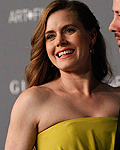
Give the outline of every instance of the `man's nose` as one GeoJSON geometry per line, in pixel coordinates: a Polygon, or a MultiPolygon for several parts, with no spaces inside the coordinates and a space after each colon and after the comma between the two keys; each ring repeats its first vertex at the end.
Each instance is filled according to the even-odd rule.
{"type": "Polygon", "coordinates": [[[115,17],[110,24],[109,27],[109,31],[114,32],[116,31],[116,24],[115,17]]]}

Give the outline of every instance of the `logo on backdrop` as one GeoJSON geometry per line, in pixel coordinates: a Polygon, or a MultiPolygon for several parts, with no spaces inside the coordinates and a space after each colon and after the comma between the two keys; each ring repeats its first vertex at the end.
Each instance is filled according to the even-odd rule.
{"type": "Polygon", "coordinates": [[[112,81],[110,85],[114,87],[116,87],[120,86],[120,74],[118,77],[117,75],[113,81],[112,81]]]}
{"type": "Polygon", "coordinates": [[[25,81],[23,80],[19,81],[15,79],[11,81],[9,85],[9,89],[11,94],[14,95],[20,94],[22,92],[26,89],[25,81]]]}
{"type": "Polygon", "coordinates": [[[22,23],[30,21],[37,21],[40,17],[44,9],[45,8],[34,7],[36,8],[34,8],[31,10],[27,8],[23,9],[11,10],[9,14],[8,22],[9,24],[16,23],[22,23]]]}

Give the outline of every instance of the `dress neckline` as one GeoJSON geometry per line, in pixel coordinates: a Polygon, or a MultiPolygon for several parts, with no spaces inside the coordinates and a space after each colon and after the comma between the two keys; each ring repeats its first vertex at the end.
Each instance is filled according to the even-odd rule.
{"type": "Polygon", "coordinates": [[[37,134],[37,135],[41,134],[54,127],[59,125],[68,123],[81,122],[85,122],[88,121],[86,122],[90,121],[88,122],[97,121],[102,121],[107,120],[108,121],[112,120],[117,121],[118,119],[118,117],[86,117],[84,118],[77,118],[65,120],[54,124],[42,131],[37,134]]]}

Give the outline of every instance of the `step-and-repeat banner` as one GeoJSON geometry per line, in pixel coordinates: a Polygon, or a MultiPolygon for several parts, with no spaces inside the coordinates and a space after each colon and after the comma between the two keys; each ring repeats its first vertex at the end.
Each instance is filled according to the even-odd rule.
{"type": "MultiPolygon", "coordinates": [[[[27,0],[23,1],[19,0],[5,0],[3,1],[1,0],[0,9],[0,150],[4,149],[4,145],[8,126],[10,117],[10,113],[13,105],[15,101],[21,92],[25,90],[24,71],[26,65],[29,61],[30,55],[30,48],[31,50],[30,43],[31,37],[33,33],[40,16],[45,7],[52,1],[50,0],[27,0]]],[[[113,17],[112,9],[112,0],[107,1],[103,0],[83,0],[83,2],[87,4],[96,16],[100,23],[101,31],[106,39],[107,47],[107,53],[108,57],[113,69],[115,78],[111,84],[114,86],[120,86],[120,56],[117,44],[117,42],[114,37],[114,34],[110,33],[108,29],[110,23],[113,17]]]]}

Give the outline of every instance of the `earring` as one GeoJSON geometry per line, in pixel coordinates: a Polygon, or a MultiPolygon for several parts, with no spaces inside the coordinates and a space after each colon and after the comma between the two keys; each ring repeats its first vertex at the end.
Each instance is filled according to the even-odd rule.
{"type": "Polygon", "coordinates": [[[90,51],[91,54],[95,54],[94,48],[91,48],[90,51]]]}

